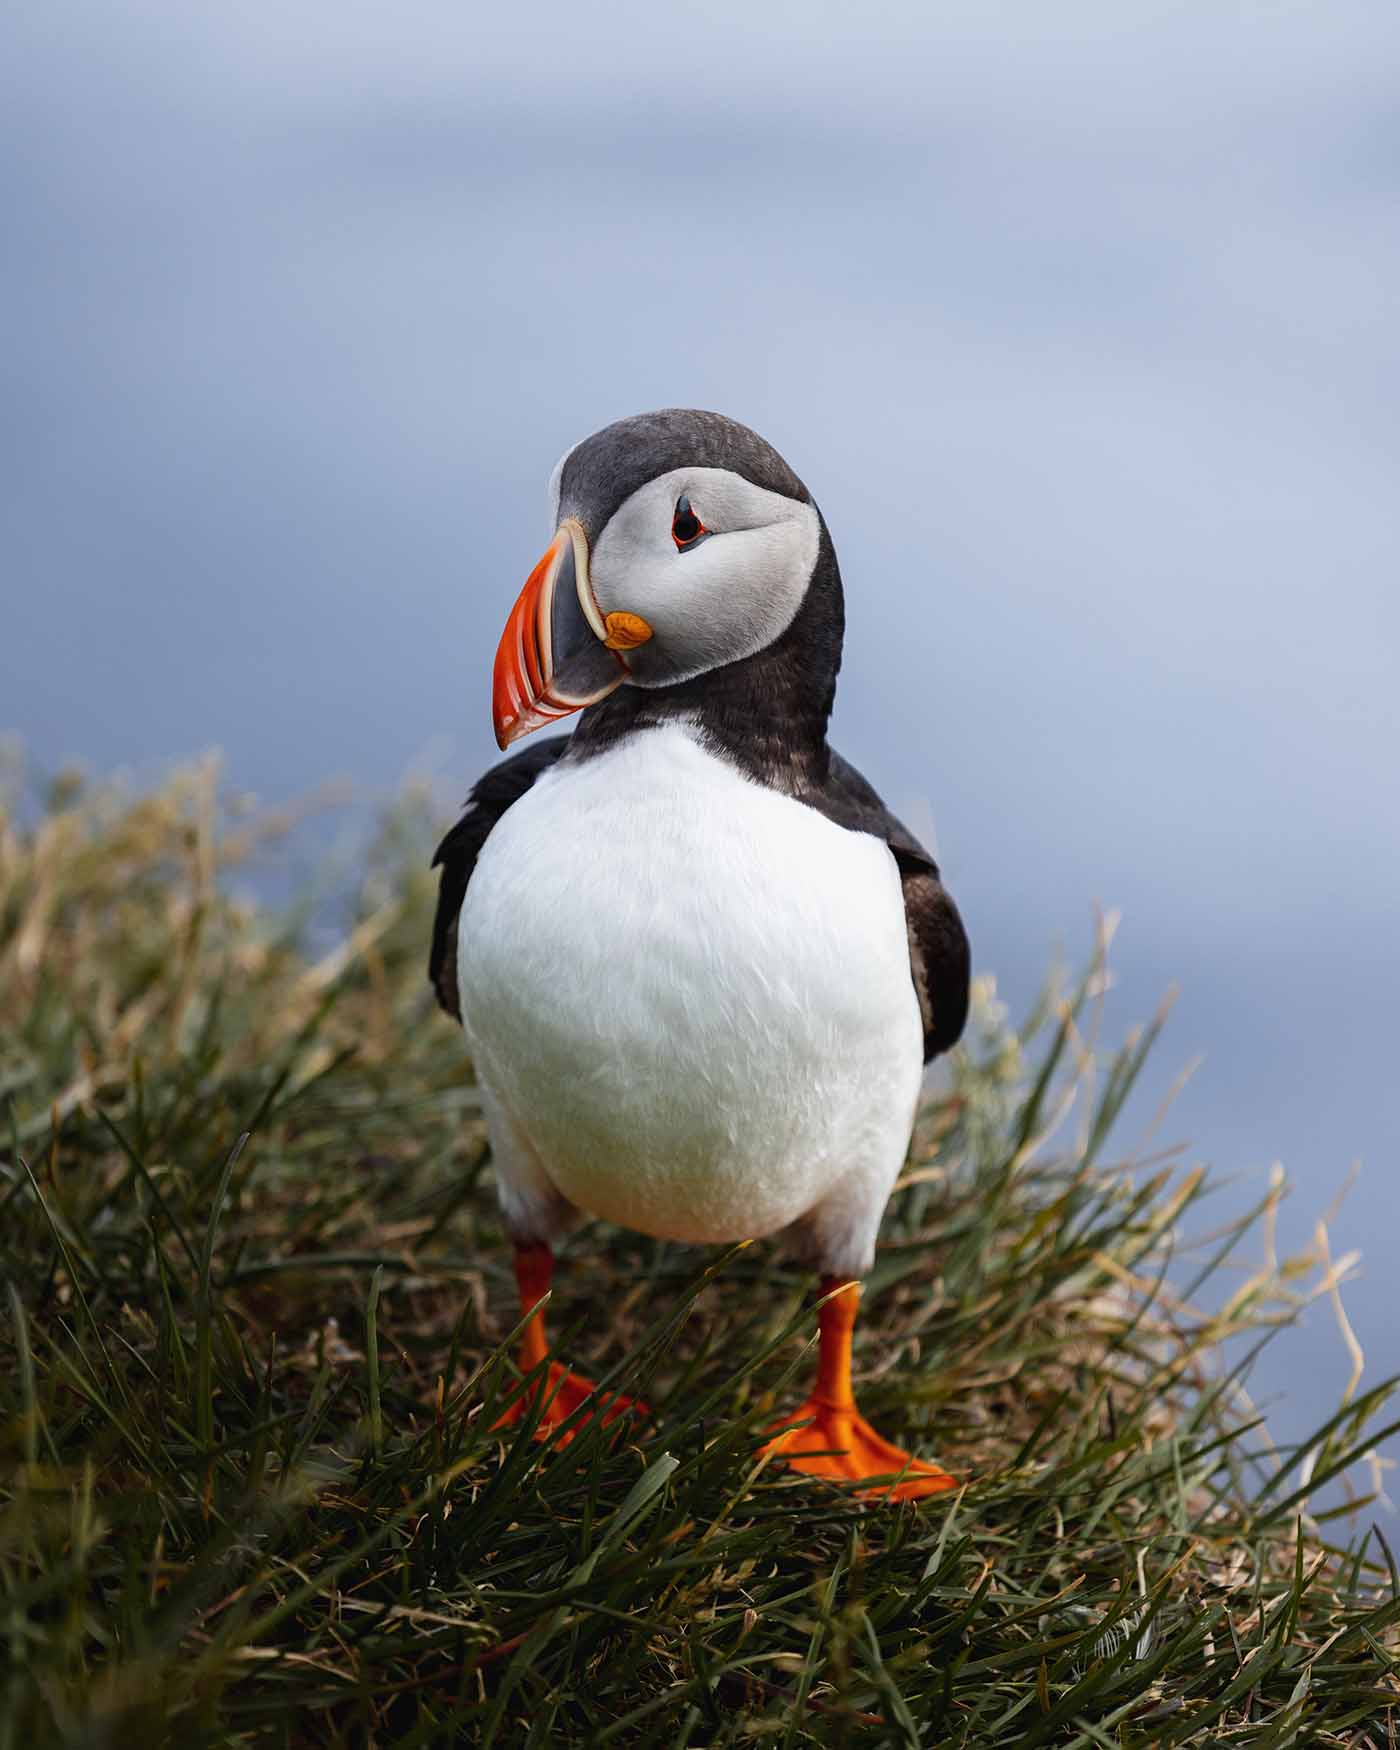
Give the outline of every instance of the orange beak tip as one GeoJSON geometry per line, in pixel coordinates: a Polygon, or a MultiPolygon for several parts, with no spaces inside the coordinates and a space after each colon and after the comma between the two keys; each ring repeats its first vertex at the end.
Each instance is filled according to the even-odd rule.
{"type": "Polygon", "coordinates": [[[531,572],[508,617],[494,660],[492,692],[493,725],[498,746],[503,750],[518,739],[605,697],[623,683],[629,672],[623,653],[650,639],[653,629],[638,614],[616,613],[603,618],[589,585],[587,540],[576,520],[565,518],[544,556],[531,572]]]}

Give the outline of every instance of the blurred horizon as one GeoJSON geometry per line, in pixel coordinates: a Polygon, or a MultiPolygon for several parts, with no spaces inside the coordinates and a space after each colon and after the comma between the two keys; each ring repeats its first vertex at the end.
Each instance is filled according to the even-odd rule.
{"type": "MultiPolygon", "coordinates": [[[[1400,972],[1400,700],[1397,696],[1400,364],[1392,333],[1400,283],[1400,17],[1366,5],[1069,4],[1056,9],[708,5],[668,16],[629,0],[591,18],[551,2],[520,20],[424,5],[199,12],[143,0],[123,9],[24,10],[0,25],[0,190],[7,222],[0,509],[8,583],[0,716],[41,762],[154,775],[178,757],[221,746],[229,784],[280,802],[344,773],[370,802],[421,769],[446,807],[493,761],[487,677],[502,619],[545,540],[545,482],[562,451],[612,418],[658,405],[712,406],[759,429],[809,484],[831,527],[847,590],[848,636],[832,740],[936,847],[977,955],[1019,1017],[1059,939],[1073,964],[1088,950],[1094,902],[1122,912],[1112,1030],[1148,1016],[1169,983],[1183,992],[1154,1065],[1149,1105],[1202,1053],[1166,1129],[1254,1199],[1280,1158],[1296,1184],[1280,1243],[1301,1244],[1359,1158],[1363,1171],[1332,1226],[1333,1253],[1363,1248],[1366,1274],[1345,1292],[1373,1380],[1400,1367],[1384,1249],[1400,1218],[1400,1121],[1388,1093],[1400,972]]],[[[1297,1427],[1344,1385],[1350,1361],[1323,1307],[1260,1375],[1294,1400],[1278,1424],[1297,1427]]]]}

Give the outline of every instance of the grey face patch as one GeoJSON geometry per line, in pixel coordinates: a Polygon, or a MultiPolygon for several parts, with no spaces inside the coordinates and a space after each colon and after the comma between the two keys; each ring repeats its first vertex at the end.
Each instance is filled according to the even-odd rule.
{"type": "Polygon", "coordinates": [[[575,544],[571,538],[561,554],[549,606],[549,692],[559,704],[587,704],[618,685],[627,667],[620,656],[600,642],[596,629],[591,625],[581,598],[575,544]]]}
{"type": "Polygon", "coordinates": [[[730,470],[687,466],[649,480],[618,508],[593,542],[589,563],[593,597],[601,615],[622,611],[640,616],[651,629],[652,637],[628,656],[629,683],[642,688],[666,686],[750,656],[776,640],[795,617],[809,585],[820,547],[820,519],[814,505],[758,486],[730,470]],[[685,546],[675,537],[675,506],[684,498],[709,535],[685,546]]]}
{"type": "Polygon", "coordinates": [[[807,489],[774,448],[746,426],[717,413],[688,409],[665,409],[620,420],[581,442],[564,458],[559,474],[556,517],[576,516],[592,542],[606,525],[614,512],[646,482],[683,466],[726,469],[760,487],[805,504],[811,501],[807,489]]]}
{"type": "Polygon", "coordinates": [[[565,668],[586,648],[597,645],[597,639],[582,611],[578,598],[578,583],[574,550],[571,542],[565,548],[561,557],[550,608],[550,630],[552,659],[556,672],[565,668]]]}

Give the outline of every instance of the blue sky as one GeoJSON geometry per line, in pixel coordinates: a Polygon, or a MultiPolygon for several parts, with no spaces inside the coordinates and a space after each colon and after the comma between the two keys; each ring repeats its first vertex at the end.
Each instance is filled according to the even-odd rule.
{"type": "MultiPolygon", "coordinates": [[[[501,619],[543,542],[547,472],[569,443],[616,416],[665,403],[719,407],[772,438],[813,489],[835,534],[851,620],[835,738],[899,808],[931,815],[978,957],[1017,1008],[1030,1000],[1056,941],[1084,950],[1094,901],[1121,910],[1119,1026],[1182,985],[1156,1076],[1206,1054],[1167,1131],[1253,1193],[1278,1158],[1297,1182],[1284,1237],[1301,1239],[1360,1158],[1333,1243],[1366,1248],[1367,1276],[1347,1296],[1375,1376],[1400,1364],[1389,1257],[1400,1211],[1393,1067],[1400,965],[1396,547],[1399,533],[1400,19],[1383,5],[1071,4],[1055,6],[650,6],[185,8],[167,4],[10,10],[0,62],[0,188],[8,246],[0,290],[0,518],[7,597],[0,714],[42,759],[157,772],[172,756],[221,745],[234,783],[280,798],[345,773],[372,796],[426,765],[453,796],[492,758],[485,680],[501,619]]],[[[1313,1317],[1268,1377],[1308,1409],[1336,1394],[1348,1364],[1326,1315],[1313,1317]]]]}

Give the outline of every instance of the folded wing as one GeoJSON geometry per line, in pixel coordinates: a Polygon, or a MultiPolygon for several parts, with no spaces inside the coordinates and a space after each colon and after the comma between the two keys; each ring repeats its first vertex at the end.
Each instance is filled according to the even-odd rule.
{"type": "Polygon", "coordinates": [[[457,1021],[462,1020],[457,968],[458,921],[467,888],[482,848],[497,822],[558,759],[570,742],[567,734],[534,739],[519,753],[489,769],[471,790],[462,819],[448,832],[437,849],[431,866],[442,868],[429,962],[429,977],[442,1008],[457,1021]]]}

